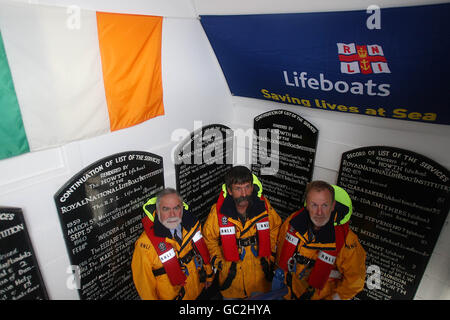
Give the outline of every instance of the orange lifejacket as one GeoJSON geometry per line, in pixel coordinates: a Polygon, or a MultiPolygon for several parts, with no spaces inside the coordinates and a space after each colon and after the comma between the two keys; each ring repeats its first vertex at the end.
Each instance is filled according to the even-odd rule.
{"type": "MultiPolygon", "coordinates": [[[[228,221],[228,217],[226,215],[222,214],[220,210],[225,199],[224,192],[221,192],[217,201],[216,208],[219,226],[219,229],[224,257],[228,261],[239,261],[240,257],[237,243],[235,227],[232,223],[228,221]]],[[[270,234],[270,227],[268,215],[265,215],[256,222],[258,246],[258,257],[267,257],[271,255],[270,234]]],[[[258,196],[260,200],[264,201],[267,212],[267,204],[264,197],[262,194],[258,196]]]]}
{"type": "MultiPolygon", "coordinates": [[[[320,251],[308,278],[308,284],[312,287],[319,290],[323,288],[329,277],[331,272],[334,268],[336,258],[344,244],[347,233],[349,228],[348,223],[334,226],[336,249],[334,250],[322,250],[320,251]]],[[[288,265],[290,260],[297,251],[297,248],[300,240],[296,235],[296,230],[290,225],[285,237],[279,260],[279,266],[286,272],[290,272],[288,265]]],[[[307,214],[305,207],[293,214],[291,221],[301,213],[307,214]]]]}
{"type": "Polygon", "coordinates": [[[343,225],[339,225],[334,227],[335,231],[336,243],[336,250],[330,251],[320,251],[308,279],[308,282],[311,287],[321,290],[329,278],[331,271],[335,268],[335,264],[336,258],[344,244],[347,233],[349,227],[347,222],[343,225]]]}
{"type": "MultiPolygon", "coordinates": [[[[175,250],[171,244],[167,242],[165,237],[159,237],[154,234],[154,224],[146,215],[142,220],[143,227],[148,237],[152,243],[167,274],[170,281],[173,286],[180,285],[184,285],[186,280],[186,276],[182,269],[175,250]]],[[[193,235],[191,240],[193,243],[194,250],[201,256],[203,263],[208,264],[210,263],[210,256],[200,230],[198,230],[193,235]]]]}

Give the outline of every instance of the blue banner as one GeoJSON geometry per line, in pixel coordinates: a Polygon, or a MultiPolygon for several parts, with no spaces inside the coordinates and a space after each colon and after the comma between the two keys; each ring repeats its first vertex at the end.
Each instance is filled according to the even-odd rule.
{"type": "Polygon", "coordinates": [[[218,59],[233,95],[260,99],[310,108],[437,124],[450,124],[450,57],[450,4],[441,4],[412,7],[388,8],[366,12],[366,10],[354,11],[281,14],[211,16],[201,16],[201,22],[218,59]]]}

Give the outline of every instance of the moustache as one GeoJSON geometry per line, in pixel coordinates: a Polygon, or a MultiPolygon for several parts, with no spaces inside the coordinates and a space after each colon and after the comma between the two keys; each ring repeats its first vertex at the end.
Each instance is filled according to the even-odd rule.
{"type": "Polygon", "coordinates": [[[164,221],[161,221],[160,219],[161,224],[165,226],[165,227],[169,229],[173,229],[173,228],[177,227],[177,225],[181,223],[182,219],[180,218],[169,218],[164,221]]]}
{"type": "Polygon", "coordinates": [[[250,203],[251,203],[251,196],[249,195],[250,196],[245,196],[239,197],[234,199],[236,204],[240,204],[241,202],[246,201],[250,203]]]}

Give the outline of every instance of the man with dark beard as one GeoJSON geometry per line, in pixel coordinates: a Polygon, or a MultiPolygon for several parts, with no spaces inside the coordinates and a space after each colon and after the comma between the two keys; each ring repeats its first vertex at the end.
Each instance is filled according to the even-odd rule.
{"type": "Polygon", "coordinates": [[[211,256],[211,263],[218,272],[218,280],[221,293],[225,299],[244,299],[262,293],[270,292],[273,273],[273,266],[276,249],[276,244],[279,228],[281,224],[281,219],[269,202],[262,194],[262,186],[256,176],[252,175],[249,169],[243,166],[235,166],[225,175],[225,183],[219,196],[217,203],[213,205],[203,228],[203,235],[211,256]]]}
{"type": "Polygon", "coordinates": [[[133,275],[133,281],[141,299],[158,300],[187,300],[202,299],[201,292],[210,286],[213,274],[210,264],[210,257],[202,235],[199,221],[188,211],[188,207],[182,200],[176,189],[168,188],[160,192],[157,197],[151,199],[144,205],[143,209],[146,214],[143,220],[144,231],[136,242],[131,266],[133,275]]]}

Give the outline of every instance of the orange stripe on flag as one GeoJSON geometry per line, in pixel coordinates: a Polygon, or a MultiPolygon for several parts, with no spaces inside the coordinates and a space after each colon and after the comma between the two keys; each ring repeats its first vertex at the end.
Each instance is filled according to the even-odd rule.
{"type": "Polygon", "coordinates": [[[129,127],[160,115],[164,115],[161,64],[162,17],[97,12],[97,21],[99,42],[106,98],[109,112],[111,131],[129,127]]]}

